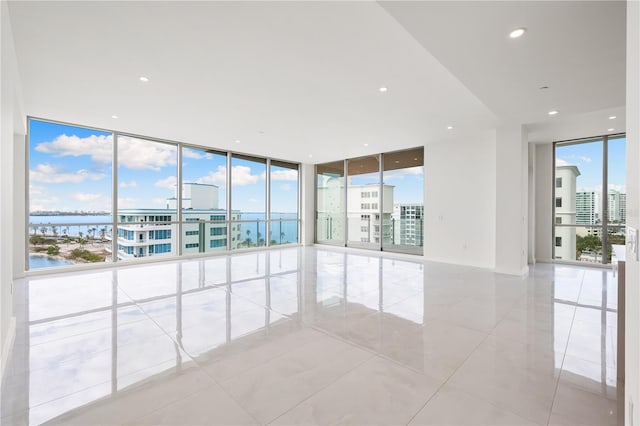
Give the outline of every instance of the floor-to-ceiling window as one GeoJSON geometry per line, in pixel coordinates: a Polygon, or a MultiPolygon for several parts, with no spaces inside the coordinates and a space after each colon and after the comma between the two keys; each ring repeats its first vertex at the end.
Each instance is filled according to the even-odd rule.
{"type": "Polygon", "coordinates": [[[207,148],[30,118],[28,169],[28,254],[27,269],[67,266],[83,263],[129,261],[161,256],[184,255],[299,243],[299,165],[292,163],[214,150],[207,148]]]}
{"type": "Polygon", "coordinates": [[[110,258],[112,225],[112,199],[113,133],[81,127],[44,121],[29,120],[28,208],[27,267],[33,269],[68,265],[78,262],[103,262],[110,258]]]}
{"type": "MultiPolygon", "coordinates": [[[[379,155],[347,160],[347,246],[378,249],[380,245],[381,235],[381,212],[380,169],[379,155]]],[[[387,215],[392,214],[388,208],[387,215]]]]}
{"type": "Polygon", "coordinates": [[[424,179],[423,169],[424,159],[423,147],[406,150],[316,165],[316,242],[321,243],[418,254],[423,253],[424,179]]]}
{"type": "Polygon", "coordinates": [[[130,260],[139,258],[174,255],[178,254],[178,244],[177,191],[177,156],[178,150],[176,145],[139,138],[117,135],[117,183],[118,189],[117,212],[117,255],[119,260],[130,260]]]}
{"type": "Polygon", "coordinates": [[[555,260],[599,263],[610,263],[615,252],[614,245],[624,245],[626,213],[626,183],[625,179],[626,145],[626,137],[617,135],[600,137],[577,141],[555,143],[555,170],[553,182],[553,210],[554,230],[552,242],[555,260]]]}
{"type": "Polygon", "coordinates": [[[345,243],[345,171],[345,166],[344,161],[334,162],[316,165],[316,241],[320,243],[338,245],[344,245],[345,243]]]}
{"type": "Polygon", "coordinates": [[[384,154],[383,177],[385,192],[383,215],[383,250],[398,251],[419,254],[423,253],[424,211],[424,166],[424,147],[414,149],[384,154]],[[389,215],[384,213],[390,208],[393,212],[389,215]]]}

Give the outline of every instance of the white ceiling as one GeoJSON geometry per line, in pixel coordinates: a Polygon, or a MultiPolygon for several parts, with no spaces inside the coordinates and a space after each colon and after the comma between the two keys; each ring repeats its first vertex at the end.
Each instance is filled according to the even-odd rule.
{"type": "Polygon", "coordinates": [[[556,6],[556,2],[443,3],[302,2],[13,2],[9,6],[28,115],[302,162],[321,162],[445,141],[494,127],[499,120],[512,119],[524,123],[547,122],[546,111],[552,107],[562,112],[553,119],[624,105],[624,3],[570,2],[556,6]],[[510,29],[523,25],[530,29],[516,44],[505,36],[510,29]],[[552,88],[544,94],[536,88],[544,83],[552,88]],[[147,75],[151,81],[145,84],[137,79],[147,75]],[[378,91],[380,85],[390,88],[385,94],[378,91]]]}

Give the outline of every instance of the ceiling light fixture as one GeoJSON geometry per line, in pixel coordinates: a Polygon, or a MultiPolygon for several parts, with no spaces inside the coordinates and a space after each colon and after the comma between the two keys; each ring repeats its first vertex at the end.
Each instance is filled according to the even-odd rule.
{"type": "Polygon", "coordinates": [[[368,143],[364,143],[363,146],[367,147],[370,145],[368,143]]]}
{"type": "Polygon", "coordinates": [[[552,110],[548,112],[548,115],[554,115],[558,114],[558,111],[556,110],[552,110]]]}
{"type": "Polygon", "coordinates": [[[379,92],[382,92],[383,93],[388,91],[388,88],[383,86],[379,88],[379,92]]]}
{"type": "Polygon", "coordinates": [[[611,132],[615,130],[614,128],[610,128],[606,130],[609,132],[611,132]]]}
{"type": "Polygon", "coordinates": [[[609,120],[613,120],[617,118],[618,117],[611,115],[613,116],[609,116],[608,118],[609,120]]]}
{"type": "Polygon", "coordinates": [[[453,126],[449,126],[448,125],[447,130],[452,130],[453,128],[453,126]]]}
{"type": "Polygon", "coordinates": [[[311,154],[309,154],[308,157],[311,158],[314,156],[311,154]]]}
{"type": "Polygon", "coordinates": [[[237,144],[241,143],[239,142],[241,141],[236,139],[235,142],[237,144]]]}
{"type": "Polygon", "coordinates": [[[509,37],[513,39],[521,37],[526,31],[526,28],[519,28],[515,29],[509,33],[509,37]]]}
{"type": "Polygon", "coordinates": [[[111,118],[114,119],[118,119],[118,116],[116,115],[112,115],[111,118]]]}
{"type": "Polygon", "coordinates": [[[149,78],[148,78],[144,76],[140,76],[139,79],[140,81],[145,83],[149,82],[149,78]]]}

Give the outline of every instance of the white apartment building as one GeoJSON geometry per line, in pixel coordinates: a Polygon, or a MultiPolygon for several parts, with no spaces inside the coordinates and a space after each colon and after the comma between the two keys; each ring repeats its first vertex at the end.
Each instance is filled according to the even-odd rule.
{"type": "MultiPolygon", "coordinates": [[[[576,202],[576,179],[580,174],[579,169],[573,165],[556,166],[555,191],[555,225],[570,224],[576,224],[577,209],[576,202]]],[[[574,260],[576,259],[576,227],[567,227],[555,226],[555,258],[574,260]]]]}
{"type": "MultiPolygon", "coordinates": [[[[347,231],[348,241],[354,243],[379,243],[381,237],[387,240],[391,238],[391,218],[393,213],[394,185],[383,185],[383,195],[381,200],[380,193],[380,185],[376,184],[354,185],[349,185],[347,193],[347,231]],[[382,206],[382,219],[380,215],[380,206],[382,206]]],[[[345,208],[345,189],[341,178],[326,179],[323,185],[317,188],[317,235],[320,240],[343,240],[344,225],[342,225],[345,208]]]]}
{"type": "Polygon", "coordinates": [[[393,237],[392,244],[419,246],[423,246],[424,203],[395,203],[394,210],[391,221],[391,230],[393,237]]]}
{"type": "Polygon", "coordinates": [[[609,223],[626,223],[626,193],[622,193],[611,189],[608,193],[608,215],[609,223]]]}
{"type": "MultiPolygon", "coordinates": [[[[176,254],[178,245],[177,233],[179,228],[177,223],[177,197],[168,198],[166,209],[118,209],[118,236],[118,259],[176,254]]],[[[217,250],[226,250],[228,243],[226,216],[226,210],[218,208],[218,186],[193,183],[184,183],[182,195],[183,201],[182,224],[182,252],[186,254],[211,252],[217,250]]],[[[241,238],[241,224],[232,222],[240,219],[240,212],[232,212],[230,242],[232,249],[237,248],[241,238]]]]}

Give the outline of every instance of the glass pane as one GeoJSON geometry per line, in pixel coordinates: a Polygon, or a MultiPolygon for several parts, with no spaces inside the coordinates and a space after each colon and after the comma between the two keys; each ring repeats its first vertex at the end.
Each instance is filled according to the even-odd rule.
{"type": "Polygon", "coordinates": [[[347,213],[348,245],[358,247],[377,248],[380,243],[381,232],[380,207],[381,200],[380,193],[379,155],[349,160],[347,164],[348,172],[347,205],[347,213]]]}
{"type": "Polygon", "coordinates": [[[118,258],[124,260],[142,257],[177,254],[177,224],[169,223],[177,220],[177,200],[176,196],[177,174],[177,146],[128,136],[118,136],[118,203],[117,220],[121,223],[118,228],[118,258]]]}
{"type": "Polygon", "coordinates": [[[271,236],[270,241],[270,245],[293,244],[298,244],[298,221],[272,220],[270,223],[270,232],[271,236]]]}
{"type": "Polygon", "coordinates": [[[317,211],[316,238],[318,242],[342,245],[345,243],[344,215],[345,213],[345,186],[344,161],[335,162],[317,165],[316,169],[317,211]]]}
{"type": "Polygon", "coordinates": [[[424,195],[424,148],[419,148],[405,151],[383,154],[384,207],[383,212],[383,249],[418,254],[422,254],[423,241],[424,195]]]}
{"type": "Polygon", "coordinates": [[[608,223],[617,225],[626,224],[626,138],[622,138],[608,139],[608,223]]]}
{"type": "Polygon", "coordinates": [[[618,259],[617,253],[624,255],[625,250],[626,238],[626,227],[622,226],[610,226],[608,229],[607,251],[608,259],[608,263],[616,263],[618,259]]]}
{"type": "Polygon", "coordinates": [[[113,134],[86,128],[36,120],[29,120],[29,242],[29,269],[63,266],[88,262],[102,262],[111,257],[105,247],[110,248],[110,237],[112,201],[112,176],[113,134]],[[105,230],[103,239],[99,236],[107,223],[109,236],[105,230]]]}
{"type": "Polygon", "coordinates": [[[554,210],[554,224],[559,225],[585,225],[576,228],[570,227],[556,227],[556,239],[554,243],[555,259],[576,260],[590,262],[597,260],[602,263],[601,242],[598,251],[594,247],[596,237],[600,242],[600,229],[592,226],[602,224],[603,140],[596,140],[577,143],[557,144],[555,152],[555,176],[554,189],[555,193],[554,210]],[[584,243],[589,247],[586,251],[582,250],[584,243]]]}
{"type": "MultiPolygon", "coordinates": [[[[264,221],[266,217],[266,160],[239,155],[233,155],[232,160],[231,180],[232,202],[232,212],[241,220],[249,220],[264,221]]],[[[250,226],[247,228],[250,232],[249,237],[253,239],[253,247],[257,242],[257,240],[266,238],[264,229],[262,229],[260,238],[258,237],[254,227],[250,226]]]]}
{"type": "Polygon", "coordinates": [[[602,231],[601,227],[563,226],[555,226],[555,239],[554,243],[555,253],[555,259],[596,263],[602,263],[602,242],[601,237],[602,231]]]}
{"type": "Polygon", "coordinates": [[[266,222],[255,220],[257,221],[235,222],[231,223],[232,231],[232,249],[252,248],[265,246],[266,222]]]}
{"type": "Polygon", "coordinates": [[[226,185],[227,154],[209,150],[183,147],[182,156],[182,175],[183,179],[182,190],[182,252],[186,254],[203,253],[227,250],[228,238],[227,234],[226,185]]]}
{"type": "Polygon", "coordinates": [[[298,243],[298,188],[299,176],[298,165],[273,160],[270,166],[270,184],[271,210],[270,215],[271,221],[270,226],[269,245],[275,245],[298,243]]]}

